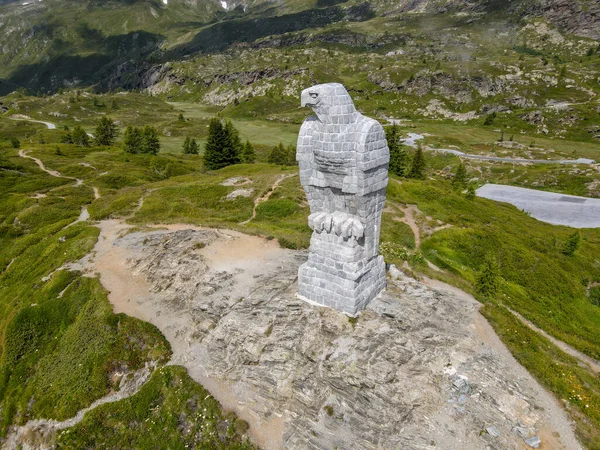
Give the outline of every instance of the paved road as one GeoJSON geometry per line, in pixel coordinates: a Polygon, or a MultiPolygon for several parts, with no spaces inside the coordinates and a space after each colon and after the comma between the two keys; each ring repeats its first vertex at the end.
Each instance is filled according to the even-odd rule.
{"type": "MultiPolygon", "coordinates": [[[[520,163],[549,164],[558,164],[569,165],[574,164],[594,164],[596,161],[589,159],[581,158],[574,160],[546,160],[526,159],[514,158],[496,157],[470,154],[454,149],[435,148],[424,146],[424,150],[453,154],[465,158],[499,162],[520,163]]],[[[417,141],[423,139],[425,136],[414,133],[409,133],[409,138],[403,140],[405,145],[415,148],[417,147],[417,141]]]]}
{"type": "Polygon", "coordinates": [[[600,228],[600,199],[581,197],[503,185],[487,184],[477,190],[477,196],[484,198],[509,203],[531,214],[531,216],[541,221],[556,225],[563,225],[575,228],[600,228]]]}

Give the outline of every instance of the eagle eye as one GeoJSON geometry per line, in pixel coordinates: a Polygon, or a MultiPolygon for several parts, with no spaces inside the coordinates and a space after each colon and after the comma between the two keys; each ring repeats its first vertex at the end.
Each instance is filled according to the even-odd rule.
{"type": "Polygon", "coordinates": [[[310,97],[314,99],[316,99],[319,95],[319,94],[315,92],[311,92],[310,94],[309,92],[310,97]]]}

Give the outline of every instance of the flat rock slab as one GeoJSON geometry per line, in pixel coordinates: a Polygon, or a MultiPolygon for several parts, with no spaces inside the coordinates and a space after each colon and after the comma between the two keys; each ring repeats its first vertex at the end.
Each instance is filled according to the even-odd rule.
{"type": "Polygon", "coordinates": [[[457,449],[523,449],[523,439],[539,435],[546,449],[580,449],[561,408],[507,352],[479,312],[477,302],[442,292],[406,277],[392,283],[384,294],[372,302],[356,321],[335,310],[314,306],[296,298],[298,266],[307,259],[307,253],[279,248],[275,242],[234,232],[172,226],[167,230],[122,234],[128,228],[113,220],[100,223],[101,235],[87,268],[92,273],[99,273],[115,309],[154,323],[170,341],[174,352],[172,363],[185,366],[192,377],[204,385],[226,408],[231,409],[250,423],[250,435],[264,449],[457,449]]]}
{"type": "Polygon", "coordinates": [[[575,228],[600,228],[600,199],[574,196],[503,185],[487,184],[477,190],[477,195],[480,197],[502,202],[510,203],[518,208],[531,214],[531,216],[541,221],[556,225],[563,225],[575,228]]]}

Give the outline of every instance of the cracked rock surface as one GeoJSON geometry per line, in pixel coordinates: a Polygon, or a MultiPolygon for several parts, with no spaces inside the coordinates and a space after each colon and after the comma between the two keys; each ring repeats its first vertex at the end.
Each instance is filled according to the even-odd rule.
{"type": "Polygon", "coordinates": [[[308,449],[517,449],[526,448],[524,440],[539,436],[547,449],[580,449],[561,407],[513,359],[478,312],[477,302],[431,288],[406,276],[390,282],[387,291],[371,303],[356,321],[335,310],[310,305],[296,298],[298,266],[307,259],[307,253],[280,249],[275,242],[231,231],[171,227],[167,230],[131,233],[119,238],[126,226],[111,220],[101,223],[102,234],[89,269],[99,272],[117,312],[125,312],[157,325],[174,347],[173,364],[181,364],[227,408],[232,409],[250,423],[251,437],[264,448],[308,449]],[[121,276],[128,286],[114,280],[121,276]]]}

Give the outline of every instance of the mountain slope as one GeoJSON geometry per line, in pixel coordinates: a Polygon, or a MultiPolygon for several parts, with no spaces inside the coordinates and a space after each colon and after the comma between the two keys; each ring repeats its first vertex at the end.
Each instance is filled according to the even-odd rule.
{"type": "MultiPolygon", "coordinates": [[[[3,37],[0,70],[0,93],[6,93],[22,85],[31,91],[52,92],[62,87],[100,85],[101,90],[109,87],[140,88],[140,80],[155,63],[181,60],[197,54],[222,52],[236,46],[253,45],[270,36],[280,37],[282,46],[307,44],[304,42],[284,42],[289,33],[304,31],[316,32],[333,24],[347,24],[346,31],[376,38],[378,29],[394,30],[398,20],[412,20],[435,13],[450,20],[457,14],[464,14],[462,21],[456,21],[458,26],[484,20],[491,14],[508,27],[519,22],[521,18],[544,17],[571,33],[592,38],[600,37],[599,6],[585,0],[578,1],[548,0],[503,2],[496,0],[473,1],[455,0],[376,0],[369,2],[330,0],[229,0],[128,0],[101,2],[94,0],[79,2],[71,0],[46,0],[35,2],[0,2],[0,33],[3,37]],[[374,24],[368,31],[351,23],[364,21],[374,24]]],[[[427,32],[427,22],[423,31],[427,32]]]]}

